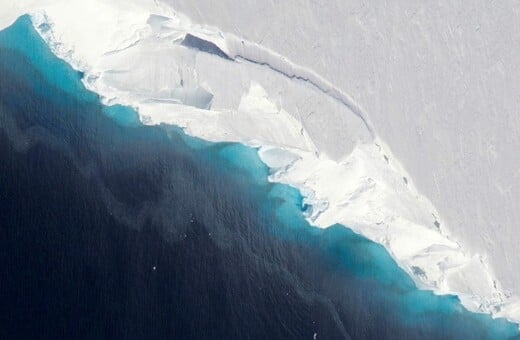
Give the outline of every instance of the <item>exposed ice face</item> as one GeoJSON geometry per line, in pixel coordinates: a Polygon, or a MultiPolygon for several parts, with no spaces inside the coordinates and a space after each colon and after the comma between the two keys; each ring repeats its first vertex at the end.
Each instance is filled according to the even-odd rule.
{"type": "Polygon", "coordinates": [[[213,141],[236,141],[259,147],[260,158],[273,169],[271,180],[290,184],[301,189],[307,203],[313,206],[306,216],[317,226],[326,227],[335,223],[344,224],[373,240],[382,243],[419,285],[443,293],[457,293],[468,308],[520,320],[520,303],[503,292],[484,258],[471,254],[449,235],[449,230],[431,203],[415,189],[413,176],[408,175],[386,145],[378,137],[367,115],[351,97],[311,68],[302,66],[260,44],[223,32],[216,28],[192,23],[190,19],[168,7],[149,1],[127,3],[94,1],[88,2],[58,1],[37,2],[27,1],[0,14],[0,24],[5,25],[15,13],[32,12],[35,25],[57,55],[85,73],[85,82],[88,87],[102,96],[105,102],[130,105],[138,109],[143,122],[150,124],[166,123],[179,125],[189,133],[213,141]]]}

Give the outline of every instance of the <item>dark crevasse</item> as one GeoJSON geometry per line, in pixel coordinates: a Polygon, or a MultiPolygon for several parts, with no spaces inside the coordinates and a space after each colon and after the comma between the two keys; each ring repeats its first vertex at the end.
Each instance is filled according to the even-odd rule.
{"type": "Polygon", "coordinates": [[[339,339],[351,337],[355,339],[502,339],[518,337],[518,325],[466,311],[455,296],[440,297],[417,289],[410,278],[395,263],[383,248],[339,225],[323,230],[311,227],[302,217],[302,198],[295,189],[267,182],[268,169],[260,162],[254,150],[238,144],[206,142],[187,136],[173,126],[142,127],[135,112],[123,107],[104,107],[96,95],[84,89],[79,74],[53,55],[32,27],[29,17],[22,17],[12,27],[0,32],[0,300],[0,338],[85,339],[115,338],[138,339],[339,339]]]}

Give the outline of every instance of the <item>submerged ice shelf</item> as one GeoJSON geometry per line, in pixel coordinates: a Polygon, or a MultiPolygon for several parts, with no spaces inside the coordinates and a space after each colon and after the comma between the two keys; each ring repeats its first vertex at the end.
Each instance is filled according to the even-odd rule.
{"type": "Polygon", "coordinates": [[[444,294],[457,294],[468,309],[520,321],[520,303],[516,296],[502,290],[485,258],[465,251],[462,240],[453,240],[433,205],[414,188],[413,181],[377,135],[363,111],[346,95],[311,70],[296,65],[282,56],[261,46],[214,28],[192,23],[188,18],[165,5],[142,1],[123,10],[116,2],[112,5],[95,1],[103,11],[103,16],[90,15],[93,4],[53,1],[48,4],[28,5],[18,10],[31,12],[34,25],[56,54],[84,73],[87,87],[102,96],[106,103],[129,105],[137,109],[145,124],[173,124],[183,127],[187,133],[212,141],[235,141],[259,148],[260,158],[272,169],[271,180],[291,185],[301,190],[309,209],[307,216],[314,226],[325,228],[338,222],[383,245],[420,287],[444,294]],[[79,15],[89,16],[80,26],[74,24],[79,15]],[[333,147],[337,140],[332,135],[343,138],[344,144],[333,147]]]}

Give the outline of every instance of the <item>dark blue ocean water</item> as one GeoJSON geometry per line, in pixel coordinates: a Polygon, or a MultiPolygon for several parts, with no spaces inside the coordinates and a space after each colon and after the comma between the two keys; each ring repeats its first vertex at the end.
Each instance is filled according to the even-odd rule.
{"type": "Polygon", "coordinates": [[[254,150],[238,144],[205,142],[188,136],[171,126],[148,127],[140,125],[136,113],[125,107],[103,107],[96,95],[84,89],[80,75],[54,56],[33,29],[29,17],[23,17],[0,35],[0,339],[167,339],[346,339],[497,339],[518,338],[518,325],[466,311],[455,296],[438,296],[417,289],[411,279],[393,261],[384,248],[338,225],[325,230],[310,227],[302,216],[302,198],[296,189],[267,182],[268,170],[260,161],[254,150]]]}

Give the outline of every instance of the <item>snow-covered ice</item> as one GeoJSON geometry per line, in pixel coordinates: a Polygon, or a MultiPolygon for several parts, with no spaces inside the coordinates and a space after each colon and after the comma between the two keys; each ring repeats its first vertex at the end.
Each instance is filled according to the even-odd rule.
{"type": "MultiPolygon", "coordinates": [[[[408,99],[400,82],[413,77],[386,79],[384,73],[374,78],[386,82],[363,87],[353,92],[363,104],[373,100],[366,111],[348,94],[361,77],[348,77],[359,72],[351,61],[352,55],[369,56],[373,53],[350,43],[350,38],[335,35],[332,26],[336,19],[323,23],[318,16],[333,10],[344,13],[345,8],[335,4],[321,11],[308,5],[303,16],[311,19],[315,33],[300,32],[295,15],[284,22],[273,14],[275,28],[287,44],[283,47],[274,36],[265,37],[268,43],[258,36],[261,32],[273,32],[249,22],[259,14],[232,18],[239,28],[233,29],[223,22],[232,1],[225,1],[219,10],[210,6],[195,9],[188,2],[178,1],[178,7],[200,17],[198,23],[164,3],[156,1],[102,1],[29,0],[0,6],[0,27],[6,27],[21,14],[30,13],[35,26],[56,54],[84,73],[86,86],[101,95],[105,103],[129,105],[137,109],[145,124],[169,123],[183,127],[187,133],[212,141],[235,141],[258,147],[260,158],[273,170],[270,180],[298,187],[312,208],[306,215],[313,225],[324,228],[336,223],[341,223],[386,247],[390,253],[421,287],[441,293],[456,293],[468,309],[520,321],[520,277],[502,271],[497,279],[494,256],[514,257],[514,249],[503,248],[501,235],[489,235],[481,223],[489,218],[475,214],[472,219],[454,219],[448,208],[438,212],[428,198],[442,198],[441,192],[463,190],[481,194],[470,186],[451,188],[451,182],[440,179],[439,165],[449,166],[444,160],[431,169],[431,175],[409,161],[421,150],[431,151],[433,160],[449,152],[450,148],[466,148],[464,137],[455,143],[445,130],[437,130],[440,150],[408,146],[409,152],[403,152],[403,139],[396,136],[410,134],[409,129],[402,127],[403,120],[392,122],[398,102],[407,103],[408,99]],[[387,109],[379,98],[379,86],[399,88],[387,109]],[[425,188],[426,177],[432,177],[440,193],[424,196],[414,185],[418,181],[421,189],[425,188]],[[473,239],[479,235],[495,247],[475,248],[473,239]],[[395,145],[410,174],[392,152],[395,145]],[[293,41],[304,35],[313,41],[293,41]],[[335,41],[343,50],[326,45],[335,41]],[[469,236],[459,230],[470,230],[477,225],[469,236]],[[503,289],[502,279],[507,281],[509,290],[503,289]],[[298,36],[291,36],[291,28],[296,29],[298,36]],[[404,130],[396,132],[395,124],[404,130]],[[443,219],[446,210],[450,220],[443,219]]],[[[394,19],[401,13],[371,13],[371,7],[352,14],[352,20],[373,25],[371,18],[384,14],[394,19]]],[[[423,29],[421,7],[413,14],[405,11],[402,15],[423,29]]],[[[424,114],[408,119],[405,113],[407,124],[427,126],[424,114]]],[[[384,45],[386,34],[373,30],[368,36],[384,45]]],[[[512,272],[519,258],[503,265],[512,272]]],[[[452,169],[464,168],[469,163],[459,162],[452,169]]],[[[487,202],[486,197],[475,196],[475,202],[487,202]]],[[[287,14],[290,7],[283,5],[279,12],[287,14]]],[[[457,209],[467,202],[450,202],[457,209]]],[[[394,39],[405,39],[399,30],[394,39]]],[[[433,77],[422,81],[434,83],[438,78],[433,77]]],[[[425,40],[433,38],[426,32],[422,32],[425,40]]],[[[512,240],[518,242],[519,236],[513,233],[512,240]]],[[[264,10],[270,13],[271,7],[265,5],[264,10]]],[[[359,24],[366,30],[372,27],[359,24]]]]}

